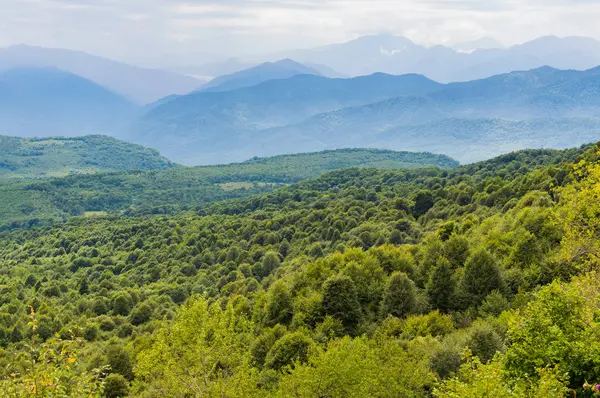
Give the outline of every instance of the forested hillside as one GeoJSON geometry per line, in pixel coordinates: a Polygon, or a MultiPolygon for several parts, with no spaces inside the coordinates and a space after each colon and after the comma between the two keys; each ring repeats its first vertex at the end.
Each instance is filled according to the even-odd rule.
{"type": "Polygon", "coordinates": [[[49,396],[52,391],[64,391],[63,396],[218,397],[531,397],[592,396],[600,379],[598,285],[598,202],[596,198],[600,175],[597,148],[586,147],[563,151],[525,151],[454,169],[381,170],[353,168],[336,171],[259,196],[217,203],[204,208],[202,214],[186,213],[177,216],[78,218],[57,227],[22,229],[0,233],[0,331],[2,374],[0,389],[6,396],[26,396],[31,391],[49,396]]]}
{"type": "Polygon", "coordinates": [[[163,157],[155,150],[128,143],[104,136],[31,138],[23,138],[0,136],[0,181],[4,183],[13,180],[24,180],[65,176],[71,174],[91,174],[101,172],[109,172],[131,170],[160,170],[172,168],[176,165],[163,157]]]}
{"type": "Polygon", "coordinates": [[[4,140],[7,151],[5,163],[9,169],[7,176],[35,176],[36,172],[48,176],[69,172],[90,172],[94,170],[137,170],[117,173],[100,173],[71,176],[34,182],[24,182],[0,185],[0,227],[37,224],[60,220],[70,216],[116,214],[123,212],[129,215],[152,214],[174,214],[186,210],[194,210],[208,203],[270,191],[282,185],[317,176],[328,171],[350,167],[367,167],[384,169],[428,167],[454,168],[459,163],[443,155],[363,149],[353,149],[253,159],[243,163],[208,167],[176,167],[152,150],[102,137],[86,137],[82,139],[24,140],[8,139],[4,140]]]}

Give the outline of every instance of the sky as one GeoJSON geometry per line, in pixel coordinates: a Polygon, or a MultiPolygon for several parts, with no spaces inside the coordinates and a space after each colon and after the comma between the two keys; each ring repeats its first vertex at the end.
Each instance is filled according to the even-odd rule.
{"type": "Polygon", "coordinates": [[[193,65],[225,58],[269,53],[298,48],[305,48],[346,41],[367,34],[389,33],[403,35],[423,45],[448,44],[490,36],[508,45],[520,43],[544,35],[567,36],[571,35],[588,36],[600,39],[600,0],[189,0],[0,0],[0,47],[18,44],[25,44],[81,50],[107,57],[148,66],[193,65]]]}

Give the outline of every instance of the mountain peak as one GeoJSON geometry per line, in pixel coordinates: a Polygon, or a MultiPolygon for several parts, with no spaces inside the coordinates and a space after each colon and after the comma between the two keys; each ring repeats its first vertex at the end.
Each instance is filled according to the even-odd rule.
{"type": "Polygon", "coordinates": [[[314,75],[321,76],[321,73],[315,69],[288,58],[273,62],[268,62],[231,74],[218,77],[201,87],[200,91],[229,91],[241,88],[257,85],[269,80],[290,78],[297,75],[314,75]]]}

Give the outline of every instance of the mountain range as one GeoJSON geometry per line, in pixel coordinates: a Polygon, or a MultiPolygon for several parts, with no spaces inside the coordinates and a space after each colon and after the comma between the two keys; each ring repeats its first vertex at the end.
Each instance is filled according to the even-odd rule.
{"type": "Polygon", "coordinates": [[[384,35],[382,36],[365,36],[349,42],[313,49],[281,54],[303,63],[310,62],[325,64],[341,73],[352,76],[381,72],[393,74],[419,73],[439,82],[467,81],[519,70],[526,70],[546,66],[550,66],[560,69],[575,69],[584,70],[600,65],[600,42],[590,38],[580,37],[559,38],[554,36],[549,36],[506,48],[491,48],[490,43],[467,43],[466,49],[455,49],[439,45],[427,47],[415,43],[405,37],[384,35]]]}
{"type": "Polygon", "coordinates": [[[600,65],[600,42],[594,39],[585,37],[567,37],[545,36],[517,45],[506,47],[493,38],[486,37],[447,46],[442,45],[426,46],[418,44],[405,37],[390,35],[371,35],[359,37],[351,41],[314,48],[259,55],[242,58],[234,58],[199,66],[187,70],[194,70],[196,74],[212,76],[220,70],[228,74],[268,61],[289,58],[306,65],[325,65],[338,74],[327,77],[349,77],[372,74],[378,72],[393,74],[415,73],[424,75],[431,79],[442,82],[466,81],[484,78],[513,71],[534,69],[545,65],[560,69],[570,69],[585,70],[600,65]]]}
{"type": "MultiPolygon", "coordinates": [[[[394,66],[399,59],[414,59],[425,50],[404,38],[393,36],[369,36],[347,43],[297,53],[321,55],[303,63],[290,59],[264,63],[242,71],[222,76],[203,86],[193,79],[195,89],[183,94],[170,94],[142,107],[108,86],[64,70],[48,67],[20,67],[0,72],[0,134],[20,136],[77,136],[87,134],[104,134],[155,148],[174,161],[190,165],[236,162],[254,157],[352,147],[362,147],[426,151],[449,154],[462,162],[482,160],[506,151],[527,147],[564,147],[598,140],[600,95],[600,68],[562,70],[549,67],[499,74],[485,78],[461,82],[441,83],[419,74],[394,75],[379,73],[352,78],[329,78],[335,71],[324,66],[333,64],[337,56],[346,56],[348,68],[371,63],[370,69],[383,67],[375,61],[383,55],[394,66]],[[394,51],[400,45],[411,51],[394,51]],[[366,47],[371,52],[361,53],[366,47]]],[[[584,61],[594,65],[598,42],[591,39],[547,37],[515,47],[459,52],[439,45],[436,51],[489,60],[490,68],[482,68],[477,74],[493,68],[499,70],[523,62],[534,65],[542,59],[553,59],[566,65],[584,61]],[[504,62],[494,54],[505,54],[504,62]]],[[[495,47],[493,40],[483,40],[477,43],[460,43],[465,49],[473,45],[495,47]]],[[[452,70],[438,67],[439,74],[452,70]]]]}
{"type": "Polygon", "coordinates": [[[168,157],[187,164],[206,164],[242,160],[250,157],[357,146],[428,151],[448,154],[463,162],[481,160],[500,153],[525,147],[566,147],[598,140],[600,136],[600,120],[596,111],[600,105],[600,67],[586,71],[562,70],[544,67],[529,71],[515,72],[463,83],[440,84],[419,75],[405,75],[397,76],[378,74],[352,79],[328,79],[323,77],[304,75],[281,80],[271,80],[252,87],[217,93],[199,92],[180,97],[154,108],[141,117],[132,129],[128,138],[133,141],[157,147],[168,157]]]}
{"type": "Polygon", "coordinates": [[[382,74],[349,79],[333,79],[312,75],[298,75],[288,79],[270,80],[255,86],[225,92],[198,92],[178,97],[152,108],[137,121],[126,138],[132,141],[157,148],[166,156],[186,164],[208,164],[241,161],[263,153],[247,140],[251,138],[250,133],[300,122],[314,115],[347,107],[363,105],[400,96],[427,94],[439,88],[440,84],[418,75],[393,76],[382,74]]]}

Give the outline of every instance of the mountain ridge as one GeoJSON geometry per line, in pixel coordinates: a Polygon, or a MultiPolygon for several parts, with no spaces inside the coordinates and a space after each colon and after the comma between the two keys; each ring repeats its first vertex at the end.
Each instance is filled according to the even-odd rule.
{"type": "Polygon", "coordinates": [[[163,157],[156,150],[125,142],[107,136],[95,135],[77,137],[35,137],[25,138],[5,136],[0,136],[0,181],[52,178],[65,176],[71,174],[84,174],[132,170],[159,170],[180,167],[163,157]]]}
{"type": "Polygon", "coordinates": [[[152,102],[171,94],[184,94],[192,91],[202,84],[202,81],[191,77],[157,69],[143,68],[116,61],[79,51],[56,48],[49,48],[25,45],[19,45],[0,49],[0,71],[20,67],[54,67],[75,74],[106,87],[140,105],[152,102]]]}
{"type": "Polygon", "coordinates": [[[290,59],[283,59],[278,61],[265,63],[232,74],[220,76],[203,85],[199,90],[204,92],[227,91],[254,86],[269,80],[290,78],[297,75],[312,75],[321,76],[322,74],[314,68],[304,65],[290,59]]]}
{"type": "MultiPolygon", "coordinates": [[[[468,125],[455,122],[460,119],[479,129],[472,132],[478,141],[477,147],[485,148],[485,136],[494,142],[494,151],[481,151],[487,156],[499,155],[498,136],[488,129],[494,124],[469,122],[473,120],[506,120],[498,126],[497,133],[517,131],[531,123],[538,127],[540,118],[547,118],[546,125],[552,138],[546,141],[553,147],[563,148],[568,139],[559,137],[554,126],[562,125],[577,138],[572,144],[582,144],[599,139],[596,133],[597,118],[595,111],[600,104],[600,68],[581,71],[542,67],[527,71],[518,71],[468,82],[439,84],[419,75],[394,76],[378,74],[352,79],[328,79],[320,77],[300,76],[285,80],[266,82],[250,88],[227,93],[218,93],[219,97],[185,96],[155,109],[141,119],[148,124],[141,129],[142,135],[131,139],[142,143],[156,141],[163,152],[183,163],[205,162],[213,163],[224,157],[233,161],[255,156],[270,156],[282,153],[331,149],[342,146],[381,147],[404,150],[402,137],[434,123],[441,142],[452,136],[454,128],[468,125]],[[359,91],[373,81],[379,81],[381,89],[388,90],[389,96],[373,95],[374,85],[364,92],[359,91]],[[291,94],[286,87],[293,87],[302,81],[303,95],[291,94]],[[162,142],[151,137],[160,137],[159,133],[168,138],[170,147],[163,149],[162,142]],[[326,88],[350,85],[357,91],[338,91],[326,88]],[[390,141],[387,145],[377,136],[385,133],[390,141]],[[187,104],[190,113],[180,112],[182,104],[187,104]],[[447,124],[447,132],[440,125],[445,119],[447,124]],[[396,93],[391,82],[399,84],[396,93]],[[392,131],[397,131],[398,137],[390,137],[392,131]],[[180,140],[186,142],[185,147],[176,143],[180,140]],[[318,85],[320,92],[310,90],[318,85]],[[289,98],[302,99],[291,103],[289,98]]],[[[411,136],[410,148],[445,153],[445,149],[429,138],[419,145],[417,136],[411,136]]],[[[524,135],[512,149],[533,144],[524,130],[524,135]]],[[[479,157],[450,152],[461,161],[483,160],[479,157]]],[[[451,145],[469,144],[461,131],[461,140],[450,139],[451,145]]],[[[540,131],[536,126],[529,136],[540,138],[540,131]]]]}
{"type": "Polygon", "coordinates": [[[115,135],[136,116],[139,110],[137,106],[116,93],[85,78],[56,68],[38,67],[20,67],[0,72],[0,134],[19,136],[45,136],[95,134],[101,133],[115,135]]]}

